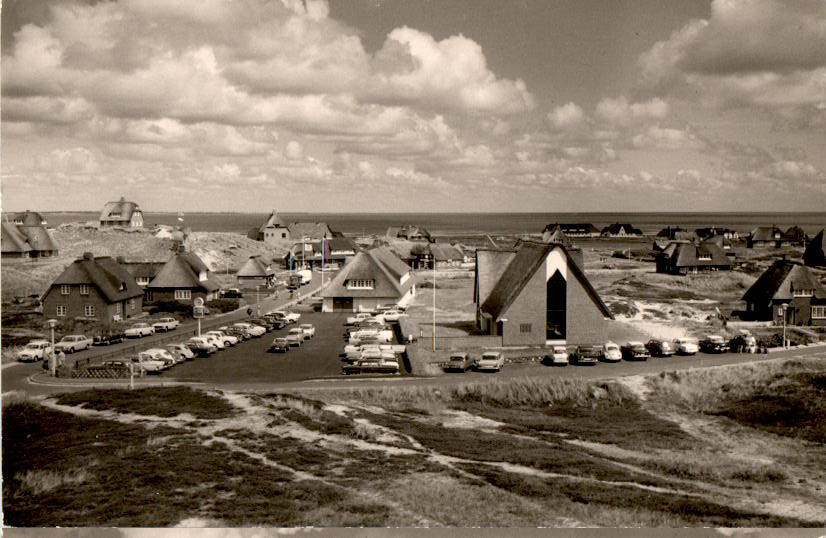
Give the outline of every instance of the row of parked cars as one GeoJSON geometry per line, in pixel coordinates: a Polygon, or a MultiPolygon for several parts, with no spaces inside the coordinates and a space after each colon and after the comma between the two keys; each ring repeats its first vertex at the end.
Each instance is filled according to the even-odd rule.
{"type": "Polygon", "coordinates": [[[399,317],[405,314],[401,308],[391,308],[387,307],[376,312],[362,312],[346,319],[347,328],[344,333],[345,345],[344,350],[341,355],[343,363],[342,370],[345,375],[362,374],[400,374],[400,360],[405,350],[405,346],[394,344],[395,333],[392,327],[387,323],[398,321],[399,317]]]}
{"type": "Polygon", "coordinates": [[[275,310],[268,313],[264,316],[278,320],[282,323],[279,329],[291,324],[297,325],[288,330],[286,334],[276,337],[272,342],[269,348],[271,352],[285,353],[294,347],[298,348],[315,335],[315,328],[312,324],[306,323],[298,324],[301,314],[279,310],[275,310]]]}

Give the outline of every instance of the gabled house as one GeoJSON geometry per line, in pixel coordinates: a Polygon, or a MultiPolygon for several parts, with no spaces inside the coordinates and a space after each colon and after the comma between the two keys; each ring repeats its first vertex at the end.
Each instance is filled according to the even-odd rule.
{"type": "Polygon", "coordinates": [[[401,239],[411,241],[432,243],[434,240],[429,232],[423,227],[412,225],[405,225],[401,226],[393,226],[388,228],[386,235],[389,239],[401,239]]]}
{"type": "Polygon", "coordinates": [[[41,214],[37,212],[26,210],[25,212],[12,214],[11,222],[18,226],[47,226],[47,222],[41,214]]]}
{"type": "Polygon", "coordinates": [[[703,243],[713,244],[720,248],[723,252],[728,258],[732,259],[736,257],[735,246],[733,240],[727,238],[723,235],[716,235],[711,237],[704,240],[703,243]]]}
{"type": "Polygon", "coordinates": [[[787,325],[811,325],[826,326],[826,291],[808,267],[788,260],[778,260],[773,263],[744,294],[743,299],[747,304],[746,310],[749,317],[754,320],[773,321],[778,325],[783,325],[784,311],[787,325]]]}
{"type": "Polygon", "coordinates": [[[337,236],[342,236],[337,232],[333,231],[331,227],[325,222],[293,222],[288,225],[289,236],[293,242],[304,241],[319,241],[323,238],[330,239],[337,236]]]}
{"type": "Polygon", "coordinates": [[[371,311],[378,306],[386,304],[407,304],[415,294],[415,286],[412,281],[409,266],[402,261],[385,247],[379,247],[373,249],[359,252],[338,272],[321,294],[323,300],[322,312],[335,312],[344,311],[348,312],[371,311]]]}
{"type": "Polygon", "coordinates": [[[601,234],[604,237],[619,237],[642,236],[642,231],[639,229],[634,227],[630,224],[626,223],[614,223],[602,229],[601,234]]]}
{"type": "Polygon", "coordinates": [[[808,241],[808,236],[803,229],[797,226],[792,226],[784,233],[782,238],[784,242],[788,244],[799,245],[805,245],[808,241]]]}
{"type": "Polygon", "coordinates": [[[196,297],[201,297],[205,302],[217,298],[219,285],[210,278],[210,272],[208,267],[196,254],[178,251],[161,267],[157,274],[145,288],[146,303],[152,303],[162,301],[175,301],[186,304],[191,304],[196,297]]]}
{"type": "Polygon", "coordinates": [[[566,236],[573,237],[600,237],[600,230],[590,223],[555,223],[546,225],[543,231],[543,242],[549,242],[548,237],[557,229],[561,230],[566,236]]]}
{"type": "Polygon", "coordinates": [[[826,267],[826,228],[824,228],[809,242],[804,252],[803,257],[804,262],[807,266],[822,267],[826,267]]]}
{"type": "Polygon", "coordinates": [[[740,240],[739,233],[735,230],[727,228],[720,228],[713,226],[709,227],[699,228],[694,231],[700,239],[703,240],[716,236],[722,236],[726,239],[734,241],[740,240]]]}
{"type": "Polygon", "coordinates": [[[142,213],[137,203],[130,201],[126,201],[123,196],[117,201],[111,201],[106,204],[102,210],[100,215],[99,222],[101,228],[105,227],[114,226],[136,228],[143,227],[144,223],[142,213]]]}
{"type": "Polygon", "coordinates": [[[275,273],[270,264],[266,263],[260,256],[251,256],[236,274],[237,283],[239,288],[252,288],[258,286],[270,288],[275,284],[275,273]]]}
{"type": "Polygon", "coordinates": [[[422,269],[432,269],[434,261],[436,268],[460,268],[467,258],[461,249],[449,244],[428,243],[423,245],[419,244],[413,245],[410,250],[411,256],[413,256],[413,266],[422,269]]]}
{"type": "Polygon", "coordinates": [[[85,253],[83,257],[70,264],[53,282],[42,298],[44,316],[48,317],[93,319],[107,324],[134,316],[141,313],[143,292],[129,272],[111,257],[95,257],[90,253],[85,253]]]}
{"type": "Polygon", "coordinates": [[[608,325],[613,316],[586,277],[578,263],[573,262],[563,245],[525,241],[511,251],[477,251],[477,274],[475,284],[474,299],[477,305],[477,323],[484,333],[502,336],[502,345],[529,345],[601,343],[605,341],[608,325]]]}
{"type": "Polygon", "coordinates": [[[717,271],[727,271],[731,269],[731,262],[719,247],[712,242],[703,242],[699,243],[675,241],[669,244],[656,258],[656,272],[683,275],[717,271]]]}
{"type": "Polygon", "coordinates": [[[250,234],[251,238],[271,245],[281,242],[285,242],[290,240],[290,232],[287,223],[282,220],[274,209],[265,222],[256,230],[250,234]]]}
{"type": "Polygon", "coordinates": [[[760,226],[751,231],[747,238],[747,248],[780,247],[783,245],[783,232],[777,226],[760,226]]]}
{"type": "Polygon", "coordinates": [[[295,243],[284,256],[284,267],[295,269],[306,265],[310,269],[323,266],[333,268],[344,264],[358,252],[358,248],[352,239],[344,237],[334,237],[329,239],[306,241],[295,243]]]}
{"type": "Polygon", "coordinates": [[[24,217],[15,216],[12,222],[2,222],[2,237],[0,241],[2,245],[2,259],[14,259],[41,258],[57,256],[59,251],[57,246],[46,227],[45,222],[37,213],[31,213],[27,211],[24,217]]]}
{"type": "Polygon", "coordinates": [[[573,242],[564,231],[560,225],[556,225],[553,229],[549,229],[547,226],[543,232],[542,241],[546,243],[560,244],[568,248],[573,247],[573,242]]]}
{"type": "Polygon", "coordinates": [[[697,233],[678,227],[671,227],[669,226],[659,231],[655,237],[673,241],[699,241],[699,237],[697,233]]]}

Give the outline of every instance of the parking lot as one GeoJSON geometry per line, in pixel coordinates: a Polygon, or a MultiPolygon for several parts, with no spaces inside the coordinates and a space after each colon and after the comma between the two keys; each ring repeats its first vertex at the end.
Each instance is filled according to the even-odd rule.
{"type": "Polygon", "coordinates": [[[299,347],[293,347],[286,353],[267,352],[273,340],[276,336],[285,336],[290,329],[298,325],[289,325],[283,329],[272,331],[261,337],[251,339],[207,357],[185,362],[159,375],[163,377],[182,381],[205,382],[287,382],[342,375],[342,365],[341,356],[345,343],[343,336],[347,313],[332,313],[304,312],[298,323],[310,323],[316,328],[315,336],[305,342],[299,347]]]}

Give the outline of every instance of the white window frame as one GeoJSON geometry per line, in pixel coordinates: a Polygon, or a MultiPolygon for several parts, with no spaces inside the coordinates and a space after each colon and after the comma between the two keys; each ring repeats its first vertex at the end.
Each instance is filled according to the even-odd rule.
{"type": "Polygon", "coordinates": [[[70,295],[71,293],[71,286],[67,284],[62,284],[60,287],[60,291],[61,295],[70,295]]]}
{"type": "Polygon", "coordinates": [[[175,290],[174,293],[174,299],[177,300],[191,300],[191,290],[187,289],[183,290],[175,290]]]}
{"type": "Polygon", "coordinates": [[[96,313],[96,310],[94,305],[84,305],[84,317],[89,318],[94,318],[96,313]]]}
{"type": "Polygon", "coordinates": [[[56,316],[59,317],[66,317],[67,315],[67,306],[65,305],[56,305],[56,316]]]}
{"type": "Polygon", "coordinates": [[[814,294],[814,290],[809,290],[805,289],[803,290],[793,290],[793,297],[813,297],[814,294]]]}
{"type": "Polygon", "coordinates": [[[116,315],[118,315],[122,314],[122,306],[120,302],[117,302],[115,306],[115,311],[116,315]]]}
{"type": "Polygon", "coordinates": [[[523,334],[527,334],[532,333],[532,324],[530,323],[520,323],[519,327],[520,329],[520,333],[523,334]]]}
{"type": "Polygon", "coordinates": [[[138,284],[142,286],[148,285],[149,281],[150,283],[150,278],[145,276],[140,276],[136,278],[137,285],[138,284]]]}
{"type": "Polygon", "coordinates": [[[80,284],[79,289],[79,293],[82,295],[89,295],[89,288],[88,284],[80,284]]]}
{"type": "Polygon", "coordinates": [[[348,280],[347,289],[358,290],[370,290],[374,289],[374,280],[360,279],[348,280]]]}
{"type": "Polygon", "coordinates": [[[811,319],[826,319],[826,305],[821,305],[817,306],[811,306],[811,319]]]}

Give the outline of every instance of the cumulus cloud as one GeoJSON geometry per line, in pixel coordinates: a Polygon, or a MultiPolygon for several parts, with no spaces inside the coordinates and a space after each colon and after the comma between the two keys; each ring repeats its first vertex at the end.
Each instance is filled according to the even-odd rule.
{"type": "Polygon", "coordinates": [[[599,118],[612,125],[627,125],[634,122],[643,122],[648,120],[665,118],[669,112],[668,104],[660,98],[652,98],[651,100],[643,102],[629,102],[625,96],[617,98],[606,98],[600,101],[596,108],[596,114],[599,118]]]}
{"type": "Polygon", "coordinates": [[[797,118],[814,115],[821,122],[826,116],[826,5],[822,0],[714,0],[709,19],[691,21],[641,55],[639,59],[644,78],[652,87],[687,96],[700,95],[701,100],[714,104],[754,105],[797,118]]]}
{"type": "Polygon", "coordinates": [[[584,112],[579,106],[572,102],[570,102],[562,106],[557,107],[546,116],[552,126],[558,129],[564,129],[572,126],[576,126],[582,123],[584,119],[584,112]]]}

